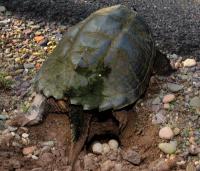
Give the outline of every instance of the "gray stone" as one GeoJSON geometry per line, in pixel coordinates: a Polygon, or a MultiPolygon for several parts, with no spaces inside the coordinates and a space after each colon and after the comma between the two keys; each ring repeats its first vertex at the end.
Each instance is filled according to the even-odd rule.
{"type": "Polygon", "coordinates": [[[5,6],[0,6],[0,12],[5,12],[6,10],[5,6]]]}
{"type": "Polygon", "coordinates": [[[177,84],[173,83],[167,83],[167,88],[172,92],[177,92],[183,89],[184,86],[182,85],[177,84]]]}
{"type": "Polygon", "coordinates": [[[127,161],[135,165],[139,165],[141,162],[141,158],[140,154],[135,151],[128,149],[130,150],[124,151],[122,153],[122,158],[127,161]]]}
{"type": "Polygon", "coordinates": [[[161,103],[161,101],[160,97],[156,97],[152,102],[153,105],[156,105],[161,103]]]}
{"type": "Polygon", "coordinates": [[[193,97],[190,101],[190,106],[196,108],[200,108],[200,97],[197,96],[193,97]]]}
{"type": "Polygon", "coordinates": [[[162,124],[166,122],[165,110],[164,112],[164,110],[160,110],[157,114],[153,116],[152,121],[153,124],[162,124]]]}
{"type": "Polygon", "coordinates": [[[30,63],[25,63],[24,66],[25,69],[30,69],[34,68],[34,64],[30,63]]]}
{"type": "Polygon", "coordinates": [[[1,21],[0,20],[0,25],[5,25],[11,22],[11,20],[10,19],[6,19],[1,21]]]}
{"type": "Polygon", "coordinates": [[[6,115],[0,114],[0,120],[7,120],[9,118],[8,115],[6,115]]]}

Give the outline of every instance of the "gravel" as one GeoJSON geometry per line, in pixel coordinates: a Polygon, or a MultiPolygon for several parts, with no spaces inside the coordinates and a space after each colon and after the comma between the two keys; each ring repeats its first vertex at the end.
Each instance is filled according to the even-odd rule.
{"type": "Polygon", "coordinates": [[[139,14],[143,16],[152,29],[158,46],[163,50],[171,53],[171,54],[175,53],[181,55],[192,55],[199,59],[200,59],[200,29],[200,5],[199,1],[195,0],[166,0],[168,1],[160,0],[125,0],[127,1],[119,0],[108,0],[110,1],[102,0],[86,0],[88,1],[78,0],[74,1],[70,0],[53,0],[55,1],[44,0],[40,1],[36,0],[2,0],[2,3],[10,10],[18,11],[23,12],[26,16],[37,17],[42,17],[46,19],[53,20],[69,24],[74,24],[81,20],[82,20],[92,12],[98,9],[106,6],[110,6],[116,4],[123,4],[127,6],[132,9],[136,9],[139,14]]]}

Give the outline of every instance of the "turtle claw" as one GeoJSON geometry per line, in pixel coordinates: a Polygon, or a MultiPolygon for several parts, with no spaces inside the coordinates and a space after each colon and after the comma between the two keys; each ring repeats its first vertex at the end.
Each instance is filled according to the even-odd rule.
{"type": "Polygon", "coordinates": [[[30,121],[25,115],[21,114],[16,117],[8,121],[7,124],[10,126],[23,126],[27,125],[30,121]]]}
{"type": "Polygon", "coordinates": [[[125,128],[127,124],[128,120],[128,112],[124,110],[120,111],[117,111],[113,112],[113,115],[118,122],[119,122],[119,127],[121,133],[125,128]]]}
{"type": "Polygon", "coordinates": [[[38,123],[42,120],[43,115],[45,111],[46,99],[43,95],[39,94],[38,93],[35,97],[31,106],[26,114],[21,114],[12,119],[8,122],[8,125],[15,126],[21,126],[30,125],[34,125],[38,123]]]}
{"type": "Polygon", "coordinates": [[[25,114],[21,114],[8,121],[7,124],[11,126],[23,126],[30,125],[28,126],[37,124],[42,120],[42,116],[40,114],[32,113],[29,115],[25,114]]]}

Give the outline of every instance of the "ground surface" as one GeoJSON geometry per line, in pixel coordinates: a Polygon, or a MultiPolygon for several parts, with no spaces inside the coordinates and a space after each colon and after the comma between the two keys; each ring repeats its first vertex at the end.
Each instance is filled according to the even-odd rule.
{"type": "Polygon", "coordinates": [[[87,16],[92,12],[99,8],[116,4],[123,4],[132,9],[136,9],[141,16],[143,16],[152,29],[156,40],[160,49],[167,51],[170,53],[174,53],[182,55],[193,55],[197,57],[197,59],[200,54],[199,46],[200,42],[199,38],[200,36],[200,1],[198,0],[131,0],[108,0],[110,1],[102,0],[86,0],[88,1],[78,0],[75,1],[71,0],[56,0],[52,1],[46,0],[39,1],[35,0],[2,0],[7,6],[16,11],[24,12],[23,14],[28,17],[27,11],[30,15],[29,16],[31,18],[38,16],[47,19],[72,25],[83,19],[87,16]]]}
{"type": "MultiPolygon", "coordinates": [[[[183,7],[183,11],[187,12],[187,8],[193,9],[184,19],[185,22],[191,21],[186,18],[193,16],[191,27],[195,27],[191,37],[187,27],[180,29],[182,25],[178,21],[179,30],[188,33],[183,41],[177,38],[180,34],[174,33],[173,31],[169,33],[163,25],[158,31],[155,36],[158,42],[162,42],[166,40],[162,46],[172,54],[167,56],[169,57],[178,70],[169,77],[152,77],[149,87],[145,95],[136,105],[133,112],[129,115],[129,124],[120,138],[121,142],[120,147],[117,151],[111,151],[107,154],[101,155],[92,154],[90,150],[83,152],[76,167],[76,170],[147,170],[181,170],[191,171],[195,168],[199,169],[200,161],[200,152],[199,148],[200,142],[200,115],[199,111],[200,105],[200,94],[199,90],[200,84],[200,64],[199,62],[190,67],[184,67],[182,64],[182,56],[173,54],[174,50],[177,52],[178,48],[185,46],[184,41],[191,41],[186,43],[190,49],[182,54],[191,56],[185,56],[191,58],[198,58],[199,47],[193,48],[192,44],[197,43],[199,31],[195,29],[199,22],[196,23],[195,16],[198,20],[199,11],[197,9],[199,1],[186,1],[191,4],[183,7]],[[158,144],[162,142],[170,142],[170,140],[163,140],[158,136],[159,129],[166,126],[171,127],[175,134],[172,139],[177,145],[174,154],[165,154],[158,148],[158,144]],[[176,97],[164,107],[162,100],[168,94],[172,94],[176,97]],[[131,158],[134,164],[124,159],[124,153],[127,154],[127,150],[131,150],[134,155],[131,158]],[[175,38],[172,47],[171,42],[173,36],[175,38]],[[176,85],[169,85],[169,83],[175,83],[176,85]],[[171,46],[163,46],[168,43],[171,46]]],[[[66,115],[49,114],[42,124],[32,127],[9,127],[4,123],[14,116],[22,112],[26,112],[32,99],[31,95],[33,79],[36,71],[38,70],[48,54],[53,50],[63,34],[73,22],[80,20],[80,16],[75,13],[69,17],[67,21],[77,15],[76,20],[69,24],[64,25],[57,22],[46,22],[45,18],[27,18],[5,10],[0,16],[0,72],[6,74],[0,81],[7,85],[7,89],[1,85],[0,98],[0,171],[14,170],[21,171],[25,171],[29,170],[36,171],[48,170],[67,171],[71,169],[67,164],[67,154],[70,138],[69,123],[66,115]],[[9,80],[13,82],[12,85],[8,84],[9,80]]],[[[153,4],[158,7],[163,4],[154,1],[148,5],[143,1],[141,1],[142,6],[136,5],[137,10],[147,10],[152,9],[153,4]]],[[[180,4],[176,2],[175,4],[170,1],[165,6],[171,5],[169,10],[176,8],[180,9],[180,4]]],[[[97,7],[90,5],[89,12],[97,7]]],[[[167,13],[162,17],[166,19],[171,13],[167,13]]],[[[176,18],[171,17],[172,24],[176,18]]],[[[106,2],[101,1],[100,4],[105,5],[106,2]]],[[[154,15],[158,17],[154,12],[149,16],[154,15]]],[[[148,21],[148,16],[145,12],[147,19],[148,21]]],[[[172,10],[177,12],[180,10],[172,10]]]]}

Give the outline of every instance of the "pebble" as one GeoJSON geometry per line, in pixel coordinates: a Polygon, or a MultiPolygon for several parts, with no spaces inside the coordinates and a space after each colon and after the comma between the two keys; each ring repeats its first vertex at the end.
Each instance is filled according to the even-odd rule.
{"type": "Polygon", "coordinates": [[[33,153],[36,149],[36,146],[31,146],[29,147],[23,148],[23,151],[22,151],[24,155],[28,155],[33,153]]]}
{"type": "Polygon", "coordinates": [[[196,108],[200,108],[200,97],[197,96],[193,97],[190,101],[190,106],[196,108]]]}
{"type": "Polygon", "coordinates": [[[103,150],[102,144],[99,142],[94,142],[92,146],[92,149],[93,153],[98,154],[102,154],[103,150]]]}
{"type": "Polygon", "coordinates": [[[173,94],[167,94],[169,95],[165,95],[163,98],[163,103],[169,103],[175,100],[175,95],[173,94]]]}
{"type": "Polygon", "coordinates": [[[170,104],[169,103],[165,103],[163,106],[164,109],[170,109],[170,104]]]}
{"type": "Polygon", "coordinates": [[[1,21],[0,20],[0,25],[5,25],[11,22],[11,20],[10,19],[6,19],[1,21]]]}
{"type": "Polygon", "coordinates": [[[6,10],[5,6],[0,6],[0,12],[5,12],[6,10]]]}
{"type": "Polygon", "coordinates": [[[196,65],[196,63],[195,59],[187,59],[182,62],[184,67],[192,67],[196,65]]]}
{"type": "Polygon", "coordinates": [[[139,153],[135,151],[128,149],[130,150],[124,151],[122,153],[122,157],[125,161],[126,160],[135,165],[139,165],[141,162],[141,157],[139,153]]]}
{"type": "Polygon", "coordinates": [[[32,63],[25,63],[24,66],[25,69],[30,69],[34,68],[34,64],[32,63]]]}
{"type": "Polygon", "coordinates": [[[172,139],[174,135],[172,129],[169,127],[164,127],[160,129],[159,133],[159,137],[162,139],[172,139]]]}
{"type": "Polygon", "coordinates": [[[159,147],[160,150],[167,154],[172,154],[176,152],[176,146],[178,146],[174,143],[159,143],[158,147],[159,147]]]}
{"type": "Polygon", "coordinates": [[[172,92],[177,92],[183,89],[184,86],[182,85],[177,84],[173,83],[167,83],[167,88],[172,92]]]}
{"type": "Polygon", "coordinates": [[[55,144],[55,142],[53,141],[44,141],[46,142],[42,142],[41,145],[44,146],[49,146],[53,147],[55,144]]]}
{"type": "Polygon", "coordinates": [[[156,105],[161,103],[161,101],[160,97],[156,97],[152,102],[153,105],[156,105]]]}
{"type": "Polygon", "coordinates": [[[167,120],[165,115],[165,111],[164,110],[161,110],[157,113],[155,113],[157,114],[153,116],[152,121],[153,124],[162,124],[166,123],[167,120]]]}
{"type": "Polygon", "coordinates": [[[34,155],[31,155],[31,158],[35,160],[38,160],[38,157],[34,155]]]}
{"type": "Polygon", "coordinates": [[[103,143],[105,144],[102,144],[103,152],[105,154],[109,152],[110,151],[110,147],[107,143],[103,143]]]}
{"type": "Polygon", "coordinates": [[[37,43],[41,42],[44,38],[44,36],[35,36],[34,39],[37,43]]]}
{"type": "Polygon", "coordinates": [[[22,136],[24,138],[28,138],[29,136],[29,134],[25,133],[23,133],[22,136]]]}
{"type": "Polygon", "coordinates": [[[189,148],[189,153],[192,155],[196,155],[200,154],[200,148],[199,148],[195,145],[191,145],[189,148]]]}
{"type": "Polygon", "coordinates": [[[180,129],[176,127],[177,128],[174,128],[173,132],[175,136],[180,134],[180,129]]]}
{"type": "Polygon", "coordinates": [[[0,114],[0,120],[7,120],[9,118],[8,115],[6,115],[0,114]]]}
{"type": "Polygon", "coordinates": [[[117,140],[113,139],[112,139],[110,140],[109,140],[108,144],[110,147],[110,149],[115,150],[117,150],[119,146],[119,144],[117,140]]]}

